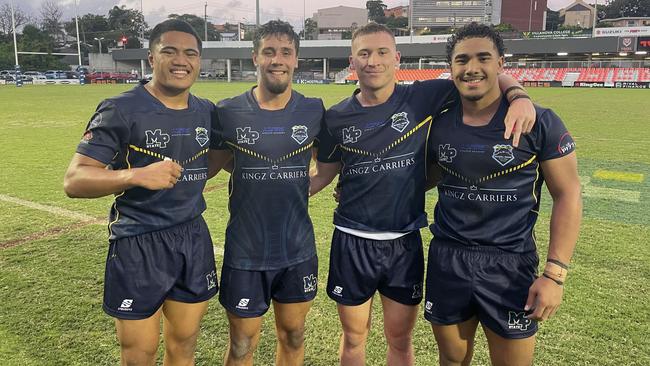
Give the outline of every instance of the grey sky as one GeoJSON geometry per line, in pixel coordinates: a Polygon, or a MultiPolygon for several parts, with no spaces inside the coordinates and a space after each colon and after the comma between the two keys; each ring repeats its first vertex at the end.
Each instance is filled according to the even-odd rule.
{"type": "MultiPolygon", "coordinates": [[[[204,13],[205,0],[164,1],[154,0],[79,0],[79,14],[93,13],[98,14],[108,14],[109,9],[116,5],[125,5],[130,8],[140,9],[141,2],[146,20],[151,27],[164,19],[170,14],[175,13],[181,14],[186,13],[195,14],[202,17],[204,13]]],[[[298,28],[302,28],[303,14],[310,18],[317,9],[342,5],[361,8],[365,7],[366,0],[259,0],[261,11],[261,22],[278,18],[288,21],[298,28]]],[[[207,0],[207,12],[209,20],[215,24],[240,21],[248,23],[255,23],[255,0],[207,0]]],[[[38,15],[40,6],[46,0],[13,0],[22,9],[34,15],[38,15]]],[[[64,13],[64,19],[69,19],[74,16],[76,0],[48,0],[59,4],[64,13]]],[[[557,10],[573,2],[572,0],[548,0],[549,9],[557,10]]],[[[408,0],[384,0],[384,3],[390,7],[401,5],[408,5],[408,0]]],[[[0,0],[0,3],[6,3],[12,0],[0,0]]],[[[599,0],[603,4],[606,0],[599,0]]]]}

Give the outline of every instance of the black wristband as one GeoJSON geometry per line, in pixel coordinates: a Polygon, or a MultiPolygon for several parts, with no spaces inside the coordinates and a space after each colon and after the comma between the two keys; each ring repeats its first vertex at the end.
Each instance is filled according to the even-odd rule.
{"type": "Polygon", "coordinates": [[[526,90],[521,86],[517,85],[513,85],[513,86],[507,88],[503,93],[507,98],[507,96],[509,92],[515,89],[518,89],[524,91],[526,90]]]}
{"type": "Polygon", "coordinates": [[[555,282],[557,285],[562,286],[563,286],[564,282],[555,279],[548,275],[544,272],[543,274],[542,272],[542,276],[551,280],[555,282]]]}
{"type": "Polygon", "coordinates": [[[530,100],[531,98],[526,94],[517,94],[509,100],[509,103],[511,103],[517,99],[523,98],[528,99],[530,100]]]}
{"type": "Polygon", "coordinates": [[[558,260],[554,259],[547,258],[547,262],[555,264],[566,270],[570,269],[568,268],[570,267],[566,264],[558,260]]]}

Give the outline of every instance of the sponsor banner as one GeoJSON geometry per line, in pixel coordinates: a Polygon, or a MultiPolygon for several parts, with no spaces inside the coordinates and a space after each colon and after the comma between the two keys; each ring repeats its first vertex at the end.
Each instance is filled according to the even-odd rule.
{"type": "Polygon", "coordinates": [[[561,31],[548,31],[526,32],[521,32],[522,38],[525,39],[549,39],[566,38],[583,37],[587,37],[591,36],[591,32],[583,30],[563,30],[561,31]]]}
{"type": "Polygon", "coordinates": [[[80,80],[78,79],[48,79],[44,80],[35,80],[32,82],[36,85],[51,85],[58,84],[56,85],[80,84],[80,80]]]}
{"type": "Polygon", "coordinates": [[[329,84],[330,82],[329,80],[317,79],[298,79],[294,82],[297,84],[329,84]]]}
{"type": "Polygon", "coordinates": [[[649,89],[650,87],[650,83],[646,82],[614,82],[614,88],[622,88],[643,89],[649,89]]]}
{"type": "Polygon", "coordinates": [[[602,82],[574,82],[574,87],[579,87],[602,88],[621,88],[644,89],[650,89],[650,82],[606,82],[608,83],[602,82]]]}
{"type": "Polygon", "coordinates": [[[636,51],[636,38],[634,37],[619,37],[618,40],[618,52],[632,52],[636,51]]]}
{"type": "Polygon", "coordinates": [[[595,35],[597,37],[614,37],[637,36],[650,36],[650,26],[643,26],[639,27],[622,27],[600,28],[596,28],[595,35]]]}
{"type": "Polygon", "coordinates": [[[637,42],[637,47],[636,51],[650,51],[650,37],[638,37],[637,42]]]}

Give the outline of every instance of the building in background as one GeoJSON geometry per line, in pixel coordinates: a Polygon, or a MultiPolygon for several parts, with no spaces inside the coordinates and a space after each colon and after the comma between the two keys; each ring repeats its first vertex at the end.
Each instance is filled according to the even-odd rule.
{"type": "Polygon", "coordinates": [[[433,29],[456,28],[472,22],[477,22],[496,25],[502,23],[512,24],[518,31],[540,31],[545,29],[545,23],[547,0],[464,0],[450,1],[428,0],[412,0],[413,10],[412,16],[413,27],[420,30],[426,28],[433,29]]]}
{"type": "Polygon", "coordinates": [[[610,24],[614,27],[631,27],[646,26],[650,26],[650,17],[621,17],[623,18],[604,19],[600,20],[600,23],[606,23],[610,24]]]}
{"type": "Polygon", "coordinates": [[[560,10],[559,14],[561,19],[564,19],[563,24],[566,26],[578,26],[582,28],[592,28],[594,15],[595,10],[593,6],[588,4],[581,0],[576,0],[571,4],[560,10]]]}
{"type": "Polygon", "coordinates": [[[393,8],[387,9],[384,10],[384,16],[387,17],[408,17],[409,6],[398,6],[393,8]]]}
{"type": "Polygon", "coordinates": [[[318,26],[318,39],[344,39],[343,35],[347,33],[351,33],[354,29],[367,23],[368,19],[367,9],[363,8],[357,8],[345,6],[337,6],[337,7],[318,9],[311,19],[315,20],[318,26]]]}
{"type": "Polygon", "coordinates": [[[546,30],[546,18],[547,0],[501,0],[500,10],[501,8],[500,23],[507,24],[511,24],[517,31],[541,31],[546,30]]]}

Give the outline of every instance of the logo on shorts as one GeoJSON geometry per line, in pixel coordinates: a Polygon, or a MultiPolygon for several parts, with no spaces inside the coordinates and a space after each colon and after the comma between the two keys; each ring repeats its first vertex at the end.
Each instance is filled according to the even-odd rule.
{"type": "Polygon", "coordinates": [[[396,130],[402,133],[409,124],[410,123],[407,117],[407,112],[402,112],[394,114],[391,117],[391,127],[396,130]]]}
{"type": "Polygon", "coordinates": [[[333,292],[333,294],[338,296],[342,296],[342,294],[343,288],[340,286],[335,286],[332,292],[333,292]]]}
{"type": "Polygon", "coordinates": [[[426,301],[425,306],[425,311],[430,313],[433,307],[433,303],[430,301],[426,301]]]}
{"type": "Polygon", "coordinates": [[[255,131],[250,128],[252,127],[246,127],[242,128],[236,128],[236,131],[237,143],[242,144],[242,143],[249,144],[255,144],[255,141],[260,138],[259,137],[260,135],[258,131],[255,131]]]}
{"type": "Polygon", "coordinates": [[[508,329],[526,331],[533,321],[525,317],[525,312],[519,312],[509,311],[508,329]]]}
{"type": "Polygon", "coordinates": [[[493,153],[492,158],[496,161],[502,166],[504,166],[514,160],[513,147],[509,145],[498,144],[493,146],[493,153]]]}
{"type": "Polygon", "coordinates": [[[308,130],[307,126],[301,125],[294,125],[292,128],[292,133],[291,137],[299,144],[301,144],[307,140],[308,136],[307,132],[308,130]]]}
{"type": "Polygon", "coordinates": [[[169,134],[163,133],[161,129],[157,129],[153,130],[145,130],[146,140],[146,148],[166,148],[167,143],[171,140],[169,134]]]}
{"type": "Polygon", "coordinates": [[[246,310],[248,310],[248,306],[250,299],[246,298],[241,298],[236,308],[246,310]]]}
{"type": "Polygon", "coordinates": [[[124,299],[121,304],[118,308],[119,311],[132,311],[132,309],[131,307],[133,303],[133,299],[124,299]]]}
{"type": "Polygon", "coordinates": [[[195,130],[196,136],[196,140],[199,144],[202,147],[206,145],[206,144],[209,140],[208,132],[206,128],[201,127],[197,127],[195,130]]]}
{"type": "Polygon", "coordinates": [[[315,274],[311,274],[308,276],[303,277],[304,285],[304,293],[316,291],[317,285],[317,277],[313,275],[315,274]]]}
{"type": "Polygon", "coordinates": [[[417,299],[422,297],[422,283],[417,284],[413,285],[413,292],[412,297],[413,299],[417,299]]]}
{"type": "Polygon", "coordinates": [[[207,286],[207,290],[217,287],[217,276],[215,271],[214,270],[207,274],[206,276],[207,286]]]}

